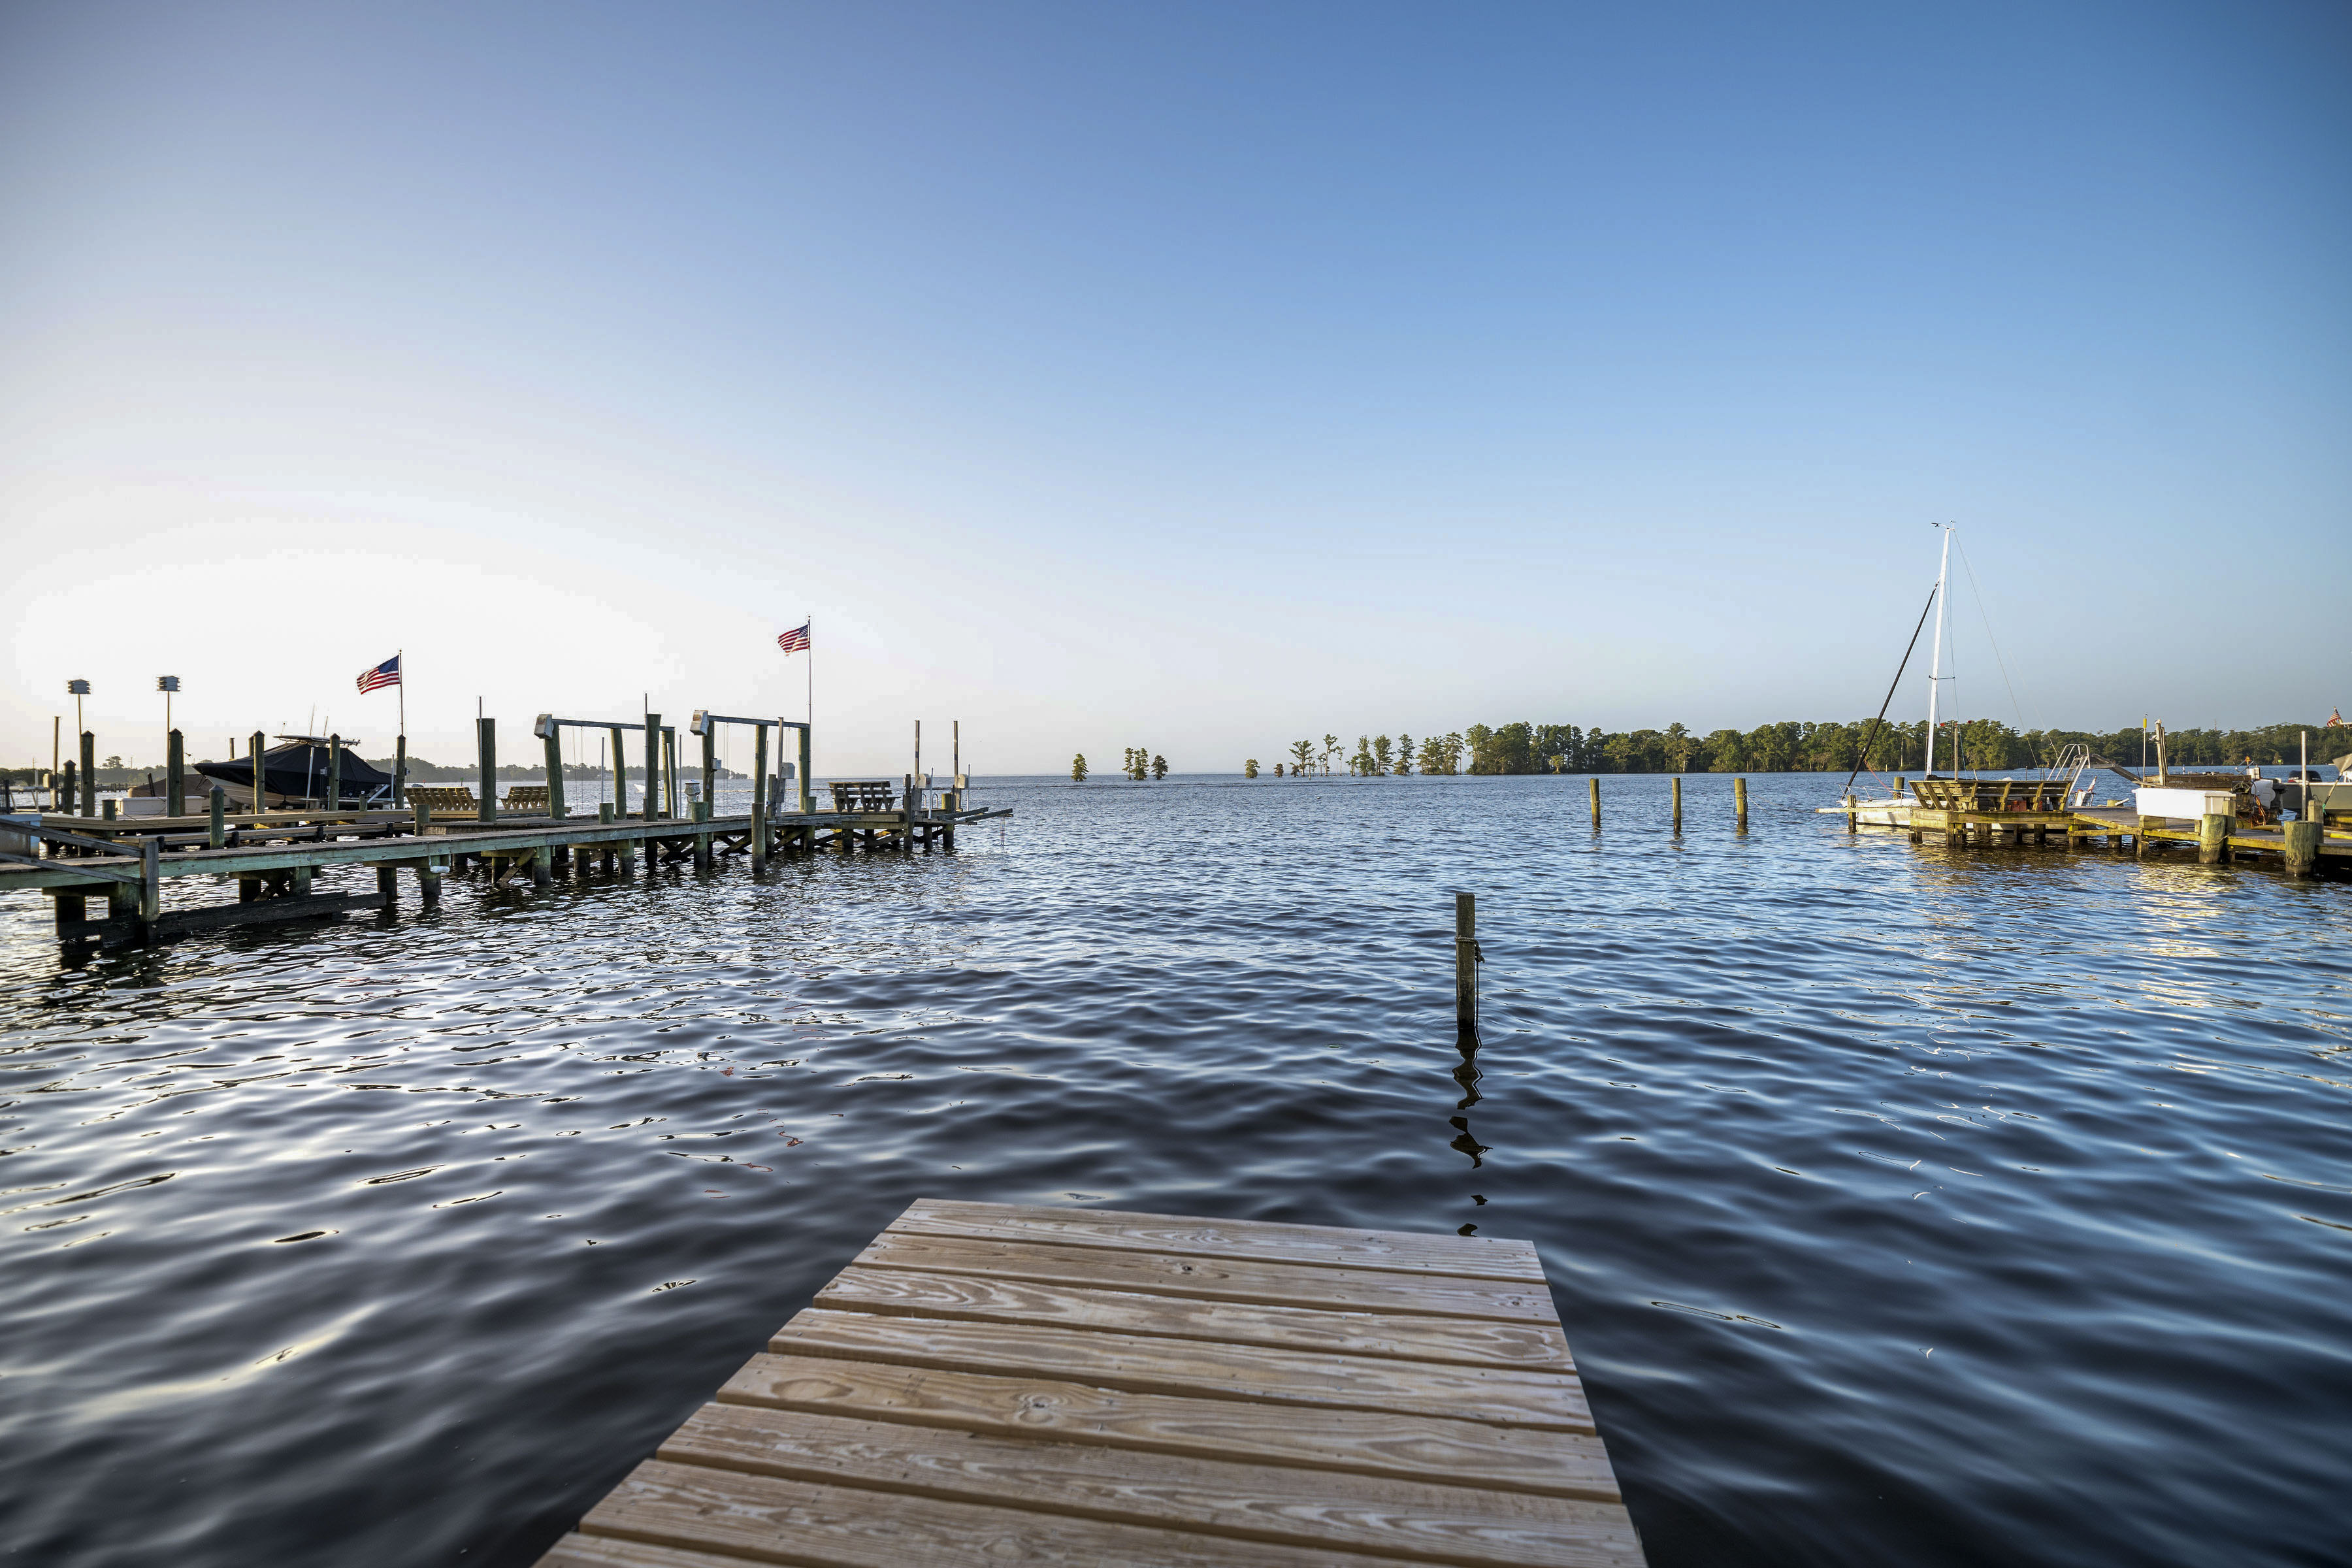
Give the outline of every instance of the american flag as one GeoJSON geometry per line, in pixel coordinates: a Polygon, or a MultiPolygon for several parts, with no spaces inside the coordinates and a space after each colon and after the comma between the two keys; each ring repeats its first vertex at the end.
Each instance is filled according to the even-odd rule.
{"type": "Polygon", "coordinates": [[[811,647],[810,626],[806,623],[801,627],[782,633],[777,638],[778,645],[783,652],[809,651],[811,647]]]}
{"type": "Polygon", "coordinates": [[[391,658],[360,675],[357,680],[358,691],[367,693],[383,687],[401,685],[401,657],[396,655],[391,658]]]}

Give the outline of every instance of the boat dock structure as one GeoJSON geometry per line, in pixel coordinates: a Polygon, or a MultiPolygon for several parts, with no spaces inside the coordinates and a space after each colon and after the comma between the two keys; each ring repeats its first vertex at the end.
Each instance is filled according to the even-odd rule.
{"type": "MultiPolygon", "coordinates": [[[[57,940],[67,945],[143,943],[225,927],[320,917],[397,904],[403,870],[414,872],[419,900],[436,903],[446,877],[478,875],[492,889],[520,878],[544,888],[560,878],[683,867],[708,873],[740,859],[759,873],[775,858],[830,851],[952,849],[959,827],[1012,814],[971,805],[964,788],[929,789],[919,778],[830,783],[831,809],[819,809],[807,774],[806,725],[697,714],[694,731],[705,737],[700,798],[679,779],[674,735],[651,713],[643,724],[593,726],[615,731],[641,729],[648,735],[646,785],[635,816],[606,800],[589,816],[568,809],[558,749],[559,728],[584,721],[541,719],[537,731],[546,744],[549,784],[514,786],[502,806],[497,796],[493,721],[481,720],[481,793],[422,786],[392,792],[398,805],[352,805],[333,772],[317,784],[321,795],[291,809],[232,811],[225,786],[212,784],[205,815],[119,816],[85,788],[79,814],[47,812],[0,816],[0,893],[43,893],[54,900],[57,940]],[[749,811],[719,816],[710,807],[718,773],[711,738],[723,723],[757,727],[758,756],[749,811]],[[163,882],[189,877],[237,887],[236,903],[164,910],[163,882]],[[770,778],[766,763],[769,729],[801,731],[801,762],[795,776],[770,778]],[[375,892],[313,892],[317,871],[349,865],[375,869],[375,892]]],[[[339,736],[323,750],[339,773],[345,743],[339,736]]],[[[264,795],[283,794],[275,764],[264,777],[264,795]]],[[[172,804],[185,798],[175,769],[172,804]]]]}
{"type": "Polygon", "coordinates": [[[1518,1241],[923,1199],[907,1210],[541,1558],[538,1568],[732,1568],[751,1563],[874,1567],[998,1562],[1178,1568],[1373,1568],[1410,1562],[1493,1568],[1640,1568],[1644,1560],[1531,1244],[1518,1241]]]}
{"type": "Polygon", "coordinates": [[[1821,808],[1846,816],[1850,831],[1866,823],[1906,829],[1912,843],[2084,847],[2096,843],[2116,852],[2127,847],[2139,858],[2174,847],[2193,848],[2203,864],[2246,858],[2270,859],[2293,876],[2310,876],[2324,868],[2352,871],[2352,823],[2344,812],[2322,805],[2315,786],[2306,817],[2280,823],[2249,821],[2231,790],[2147,789],[2133,803],[2077,804],[2070,798],[2070,783],[1923,779],[1897,782],[1895,799],[1821,808]],[[2200,808],[2194,816],[2160,814],[2141,809],[2143,804],[2183,805],[2200,808]]]}

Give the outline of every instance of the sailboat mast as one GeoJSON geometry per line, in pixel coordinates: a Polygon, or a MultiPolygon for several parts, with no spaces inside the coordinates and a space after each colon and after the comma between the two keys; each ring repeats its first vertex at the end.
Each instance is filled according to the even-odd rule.
{"type": "MultiPolygon", "coordinates": [[[[1927,774],[1932,778],[1937,730],[1938,695],[1941,675],[1941,648],[1945,621],[1945,597],[1950,542],[1951,524],[1943,526],[1944,536],[1936,595],[1936,625],[1931,654],[1927,718],[1927,774]]],[[[1954,774],[1958,773],[1956,754],[1954,774]]]]}

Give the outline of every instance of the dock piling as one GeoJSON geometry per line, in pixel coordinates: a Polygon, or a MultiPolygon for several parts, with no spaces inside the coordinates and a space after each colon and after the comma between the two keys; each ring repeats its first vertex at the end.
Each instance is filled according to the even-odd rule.
{"type": "Polygon", "coordinates": [[[479,790],[477,818],[485,824],[497,820],[495,719],[488,717],[478,717],[478,721],[479,790]]]}
{"type": "Polygon", "coordinates": [[[767,869],[768,857],[767,815],[764,801],[755,798],[751,804],[750,813],[751,869],[755,876],[763,875],[767,869]]]}
{"type": "Polygon", "coordinates": [[[1455,999],[1458,1028],[1475,1031],[1477,1016],[1477,972],[1480,952],[1475,937],[1475,894],[1459,891],[1455,895],[1455,999]]]}
{"type": "Polygon", "coordinates": [[[175,729],[167,735],[167,810],[169,815],[176,817],[186,814],[186,779],[184,763],[184,744],[183,733],[175,729]]]}
{"type": "Polygon", "coordinates": [[[645,715],[646,750],[646,775],[644,819],[649,822],[656,820],[659,814],[661,754],[660,715],[648,710],[645,715]]]}
{"type": "Polygon", "coordinates": [[[1678,836],[1682,830],[1683,816],[1683,779],[1678,773],[1671,779],[1672,814],[1672,829],[1678,836]]]}
{"type": "Polygon", "coordinates": [[[79,768],[82,788],[82,816],[88,817],[99,816],[94,733],[86,730],[80,735],[80,754],[79,768]]]}
{"type": "Polygon", "coordinates": [[[398,879],[396,868],[390,866],[379,866],[375,868],[378,891],[383,901],[383,908],[390,909],[396,905],[398,899],[398,879]]]}
{"type": "Polygon", "coordinates": [[[546,728],[544,738],[545,769],[548,784],[549,814],[553,819],[562,820],[569,816],[565,798],[560,728],[551,722],[546,728]]]}
{"type": "Polygon", "coordinates": [[[142,840],[140,881],[138,890],[138,918],[142,942],[152,942],[154,924],[160,915],[160,891],[162,880],[160,837],[149,837],[142,840]]]}
{"type": "Polygon", "coordinates": [[[265,747],[265,737],[263,731],[256,731],[249,737],[249,756],[252,777],[252,797],[249,807],[257,813],[266,810],[266,779],[262,759],[265,747]]]}
{"type": "Polygon", "coordinates": [[[1736,830],[1742,833],[1747,832],[1748,813],[1747,786],[1744,777],[1735,777],[1734,784],[1736,830]]]}
{"type": "Polygon", "coordinates": [[[2232,819],[2229,815],[2209,813],[2201,816],[2199,833],[2199,859],[2200,864],[2223,863],[2228,858],[2228,837],[2232,819]]]}
{"type": "Polygon", "coordinates": [[[2323,824],[2316,820],[2299,820],[2283,825],[2283,848],[2285,868],[2291,877],[2306,877],[2312,875],[2315,869],[2324,833],[2323,824]]]}
{"type": "Polygon", "coordinates": [[[1601,798],[1598,777],[1588,778],[1591,827],[1597,832],[1601,825],[1601,798]]]}
{"type": "Polygon", "coordinates": [[[215,849],[225,847],[226,843],[226,794],[222,787],[216,784],[209,790],[208,804],[209,817],[208,827],[208,847],[215,849]]]}
{"type": "Polygon", "coordinates": [[[330,813],[341,812],[341,746],[339,734],[329,737],[330,754],[327,770],[325,805],[330,813]]]}

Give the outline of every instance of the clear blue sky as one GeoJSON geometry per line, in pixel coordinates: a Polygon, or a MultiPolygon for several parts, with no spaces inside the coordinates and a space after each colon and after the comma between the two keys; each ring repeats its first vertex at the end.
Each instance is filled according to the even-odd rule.
{"type": "MultiPolygon", "coordinates": [[[[358,669],[405,647],[416,750],[457,752],[479,695],[522,748],[533,711],[800,710],[803,674],[768,639],[814,612],[822,771],[903,771],[908,722],[961,718],[982,769],[1053,769],[1145,743],[1182,770],[1226,770],[1301,736],[1532,721],[1706,728],[1874,711],[1934,569],[1932,523],[1958,520],[2030,723],[2264,722],[2352,701],[2352,10],[2339,5],[1851,6],[77,5],[0,8],[0,751],[44,761],[65,678],[95,679],[101,750],[153,755],[155,672],[181,673],[194,741],[306,720],[388,739],[392,698],[353,695],[358,669]]],[[[1954,603],[1964,710],[2011,719],[1966,587],[1954,603]]]]}

